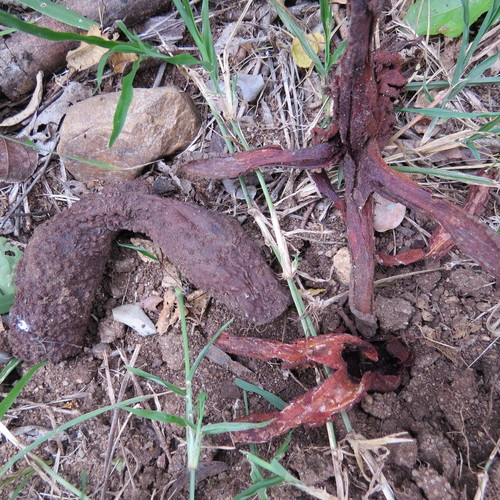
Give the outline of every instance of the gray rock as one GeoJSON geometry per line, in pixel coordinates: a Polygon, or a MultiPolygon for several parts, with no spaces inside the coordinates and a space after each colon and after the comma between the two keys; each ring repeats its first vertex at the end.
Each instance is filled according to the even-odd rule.
{"type": "Polygon", "coordinates": [[[119,93],[102,94],[79,102],[70,108],[65,118],[61,129],[60,140],[57,150],[59,154],[95,161],[108,163],[114,166],[117,170],[106,169],[63,157],[65,166],[77,180],[83,181],[133,178],[139,175],[142,168],[130,169],[171,154],[188,146],[200,128],[200,119],[192,101],[188,95],[173,86],[148,89],[134,89],[134,96],[122,131],[112,148],[107,147],[113,126],[113,117],[119,97],[119,93]]]}
{"type": "Polygon", "coordinates": [[[388,298],[378,295],[375,300],[375,313],[380,323],[381,330],[390,331],[394,331],[402,329],[406,327],[412,315],[415,311],[414,307],[407,301],[401,298],[388,298]]]}

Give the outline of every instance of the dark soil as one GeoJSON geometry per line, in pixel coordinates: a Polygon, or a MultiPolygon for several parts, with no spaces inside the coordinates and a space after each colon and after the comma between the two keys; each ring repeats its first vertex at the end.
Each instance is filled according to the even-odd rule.
{"type": "MultiPolygon", "coordinates": [[[[376,280],[392,276],[396,279],[376,288],[375,307],[381,335],[397,336],[416,356],[396,393],[371,393],[348,413],[355,434],[369,440],[403,432],[410,442],[370,448],[379,480],[381,472],[398,500],[475,499],[479,476],[500,437],[498,338],[487,323],[500,299],[500,293],[493,279],[455,251],[440,262],[425,262],[402,268],[376,268],[376,280]]],[[[115,246],[103,282],[97,294],[85,350],[72,360],[46,365],[38,371],[4,419],[6,425],[25,444],[72,418],[141,393],[161,392],[161,387],[141,378],[123,383],[134,351],[139,352],[134,366],[180,386],[184,386],[184,361],[178,320],[164,334],[144,338],[108,319],[114,306],[165,295],[166,264],[146,263],[133,251],[115,246]]],[[[156,423],[120,411],[116,414],[108,412],[74,427],[37,449],[37,456],[51,463],[66,480],[81,489],[83,473],[88,475],[87,491],[91,498],[186,498],[184,429],[173,425],[156,423]],[[113,445],[109,479],[104,483],[105,460],[113,445]]],[[[232,356],[238,364],[238,374],[210,358],[201,362],[194,381],[195,393],[207,392],[206,423],[231,421],[245,414],[242,391],[232,383],[236,375],[288,401],[317,384],[314,369],[282,371],[279,364],[232,356]]],[[[287,453],[279,460],[288,471],[306,484],[337,494],[334,461],[339,460],[347,476],[349,498],[385,498],[381,490],[369,484],[374,472],[364,463],[365,477],[348,442],[345,427],[340,417],[333,423],[340,448],[332,455],[325,427],[295,430],[287,453]]],[[[347,243],[340,214],[317,197],[312,202],[280,219],[285,232],[301,228],[315,233],[294,235],[288,241],[299,258],[303,287],[325,299],[348,290],[332,272],[332,256],[347,243]]],[[[239,452],[249,448],[220,449],[216,438],[205,438],[196,496],[201,500],[232,498],[251,485],[249,461],[239,452]]],[[[191,181],[189,195],[177,189],[169,195],[239,216],[247,233],[262,242],[261,234],[239,200],[236,205],[219,182],[191,181]]],[[[192,360],[232,314],[214,299],[204,304],[187,301],[189,340],[192,360]]],[[[228,329],[229,333],[290,341],[303,335],[298,315],[292,309],[273,323],[257,327],[237,317],[228,329]]],[[[407,220],[390,235],[379,237],[378,248],[389,253],[395,248],[407,249],[421,244],[421,236],[407,220]]],[[[347,305],[310,310],[320,333],[349,330],[341,316],[350,315],[347,305]]],[[[291,194],[283,186],[297,186],[307,175],[271,170],[265,174],[280,196],[291,194]]],[[[167,393],[150,402],[151,408],[183,416],[183,398],[167,393]]],[[[18,498],[42,498],[51,491],[50,485],[36,473],[18,498]]],[[[485,500],[500,499],[500,465],[498,460],[491,466],[485,500]]],[[[269,131],[259,129],[259,110],[249,109],[257,123],[247,131],[255,148],[269,141],[269,131]]],[[[268,489],[268,498],[313,498],[291,486],[279,486],[268,489]]],[[[30,193],[31,212],[51,209],[41,185],[30,193]]],[[[33,228],[48,216],[25,219],[16,240],[28,242],[33,228]]],[[[282,443],[283,437],[258,447],[259,456],[269,461],[282,443]]],[[[270,406],[259,396],[248,394],[250,411],[271,411],[270,406]]],[[[0,466],[18,451],[5,440],[1,445],[0,466]]],[[[57,192],[60,186],[56,162],[45,178],[57,192]]],[[[151,182],[166,178],[156,166],[143,175],[151,182]]],[[[305,201],[296,196],[279,206],[279,213],[305,201]]],[[[272,88],[263,95],[272,110],[277,107],[272,88]]],[[[9,351],[5,344],[9,319],[3,318],[6,331],[0,337],[0,350],[9,351]]],[[[182,77],[171,68],[165,79],[182,83],[182,77]]],[[[262,243],[262,250],[277,273],[280,268],[262,243]]],[[[156,74],[149,69],[141,78],[142,87],[156,74]]],[[[147,312],[156,323],[162,306],[147,312]]],[[[189,282],[183,283],[186,296],[193,291],[189,282]]],[[[496,210],[493,198],[488,209],[490,215],[496,210]]],[[[19,377],[29,369],[23,364],[18,370],[19,377]]],[[[123,234],[119,241],[128,242],[131,234],[123,234]]],[[[53,498],[69,498],[55,490],[53,498]]],[[[27,465],[21,461],[14,469],[20,471],[27,465]]],[[[281,130],[271,140],[284,139],[281,130]]],[[[265,207],[259,193],[255,203],[265,207]]],[[[2,196],[3,213],[9,200],[2,196]]],[[[421,217],[416,221],[422,225],[428,223],[421,217]]]]}

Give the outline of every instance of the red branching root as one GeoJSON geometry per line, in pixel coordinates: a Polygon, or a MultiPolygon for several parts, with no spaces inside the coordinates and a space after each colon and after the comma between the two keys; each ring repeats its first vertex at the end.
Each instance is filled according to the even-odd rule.
{"type": "Polygon", "coordinates": [[[214,159],[186,164],[182,169],[190,174],[221,178],[238,176],[256,168],[274,164],[298,168],[313,169],[311,176],[321,194],[331,199],[344,218],[353,265],[350,284],[349,301],[358,329],[368,337],[375,333],[377,324],[373,311],[373,279],[375,262],[387,265],[405,265],[423,258],[441,258],[455,245],[495,277],[500,278],[500,236],[477,219],[486,204],[488,188],[472,188],[465,207],[460,207],[441,199],[434,198],[431,193],[406,176],[389,168],[380,154],[391,134],[395,121],[393,114],[393,100],[397,98],[406,81],[402,74],[400,56],[383,51],[372,52],[372,36],[383,3],[378,0],[351,0],[349,42],[339,68],[327,92],[333,96],[335,113],[331,127],[325,131],[317,130],[311,147],[295,151],[268,148],[229,156],[220,161],[214,159]],[[394,256],[378,253],[375,248],[373,225],[373,193],[378,193],[391,201],[400,203],[425,215],[439,224],[427,249],[418,249],[394,256]],[[341,199],[330,184],[326,170],[336,164],[342,164],[345,182],[345,194],[341,199]]]}
{"type": "Polygon", "coordinates": [[[310,427],[322,425],[332,420],[337,412],[350,409],[355,403],[360,401],[369,390],[390,391],[396,389],[400,383],[402,368],[411,364],[411,355],[398,341],[371,343],[347,334],[332,334],[311,338],[297,340],[291,344],[285,344],[277,341],[254,338],[240,338],[224,333],[215,343],[226,352],[266,360],[277,358],[284,361],[283,368],[290,368],[322,364],[332,369],[332,374],[326,381],[293,400],[281,412],[255,413],[239,420],[249,422],[262,422],[273,419],[267,426],[246,431],[231,433],[234,442],[264,442],[302,425],[310,427]]]}

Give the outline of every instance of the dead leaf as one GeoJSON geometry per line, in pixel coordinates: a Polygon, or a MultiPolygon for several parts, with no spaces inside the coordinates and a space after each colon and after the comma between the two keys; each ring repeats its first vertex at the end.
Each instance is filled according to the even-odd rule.
{"type": "Polygon", "coordinates": [[[163,301],[162,297],[156,295],[152,295],[145,298],[138,303],[145,309],[149,311],[156,312],[157,312],[157,308],[159,304],[163,301]]]}
{"type": "Polygon", "coordinates": [[[7,182],[22,182],[31,176],[34,172],[37,166],[38,154],[34,149],[24,144],[5,139],[0,137],[0,180],[7,182]]]}
{"type": "Polygon", "coordinates": [[[76,81],[70,82],[64,87],[63,92],[57,100],[52,103],[39,114],[35,121],[34,130],[35,130],[44,125],[53,124],[58,125],[63,117],[66,113],[70,105],[92,96],[92,89],[88,86],[76,81]]]}
{"type": "Polygon", "coordinates": [[[308,288],[307,291],[312,297],[317,296],[325,292],[328,289],[323,288],[317,289],[312,288],[308,288]]]}
{"type": "MultiPolygon", "coordinates": [[[[309,68],[313,62],[310,58],[305,52],[298,38],[294,37],[292,41],[292,57],[294,61],[299,67],[304,68],[309,68]]],[[[316,54],[319,52],[320,48],[323,48],[325,43],[324,36],[321,32],[315,32],[306,36],[309,41],[311,46],[316,54]]]]}
{"type": "Polygon", "coordinates": [[[20,123],[27,118],[35,113],[38,108],[42,98],[43,90],[43,72],[39,71],[36,77],[36,87],[34,92],[26,108],[12,117],[8,118],[0,123],[0,127],[8,127],[16,125],[20,123]]]}
{"type": "Polygon", "coordinates": [[[160,313],[156,326],[157,330],[160,335],[164,334],[179,320],[180,316],[180,311],[178,305],[177,299],[173,288],[166,289],[163,299],[163,308],[160,313]]]}
{"type": "Polygon", "coordinates": [[[206,292],[202,290],[196,290],[190,294],[186,298],[186,300],[189,305],[190,309],[192,313],[199,317],[202,316],[210,300],[210,295],[206,292]]]}
{"type": "MultiPolygon", "coordinates": [[[[77,72],[85,70],[97,65],[104,54],[108,52],[108,49],[94,45],[90,45],[84,42],[82,42],[79,47],[68,52],[66,57],[68,70],[69,69],[77,72]]],[[[91,26],[86,36],[96,36],[108,41],[111,38],[106,34],[102,33],[98,26],[91,26]]]]}
{"type": "Polygon", "coordinates": [[[127,66],[137,60],[138,60],[137,54],[133,53],[129,53],[113,52],[109,58],[109,64],[113,70],[113,73],[118,74],[123,74],[127,66]]]}

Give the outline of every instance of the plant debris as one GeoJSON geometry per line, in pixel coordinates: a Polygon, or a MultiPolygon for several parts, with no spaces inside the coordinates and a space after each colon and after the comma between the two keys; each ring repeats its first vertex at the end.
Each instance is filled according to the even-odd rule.
{"type": "Polygon", "coordinates": [[[349,300],[359,330],[370,337],[376,331],[377,323],[373,310],[373,281],[375,261],[391,265],[405,265],[427,257],[440,257],[454,245],[494,276],[500,279],[500,236],[469,214],[467,210],[436,197],[406,176],[390,168],[382,158],[381,152],[390,136],[395,120],[393,114],[393,100],[397,98],[406,81],[402,73],[399,55],[379,50],[372,54],[371,41],[382,3],[365,0],[353,0],[350,4],[351,10],[348,47],[329,91],[333,97],[335,114],[332,125],[327,131],[316,129],[315,145],[309,148],[296,150],[284,150],[266,148],[225,157],[189,163],[182,167],[186,173],[218,178],[235,177],[259,167],[276,165],[317,170],[310,174],[321,193],[330,198],[343,215],[352,259],[349,300]],[[388,200],[404,205],[438,222],[440,226],[431,239],[429,248],[413,250],[397,256],[386,256],[376,253],[373,224],[373,193],[378,193],[388,200]],[[342,200],[332,188],[325,169],[341,163],[345,182],[345,194],[342,200]]]}
{"type": "Polygon", "coordinates": [[[349,409],[363,398],[368,390],[387,391],[395,390],[400,384],[402,369],[412,363],[412,356],[396,339],[388,342],[377,341],[372,344],[357,337],[346,334],[332,334],[297,340],[291,344],[285,344],[277,341],[254,338],[244,338],[232,336],[224,332],[215,343],[218,347],[229,353],[257,358],[266,361],[276,358],[283,360],[283,368],[289,369],[301,366],[310,366],[316,363],[325,365],[335,371],[325,382],[294,399],[281,412],[255,413],[238,420],[249,422],[262,422],[275,419],[265,427],[232,433],[233,440],[237,442],[265,442],[300,425],[319,426],[331,421],[336,413],[349,409]]]}
{"type": "Polygon", "coordinates": [[[55,362],[78,354],[82,347],[90,315],[93,297],[104,271],[114,237],[122,229],[147,234],[195,286],[208,292],[232,309],[257,324],[267,323],[281,314],[289,304],[289,297],[263,259],[257,244],[251,241],[236,221],[229,216],[209,211],[197,205],[151,195],[147,184],[141,181],[127,181],[108,188],[100,194],[90,195],[36,229],[17,268],[16,284],[18,289],[15,302],[10,314],[9,341],[15,355],[25,360],[35,361],[47,359],[55,362]]]}

